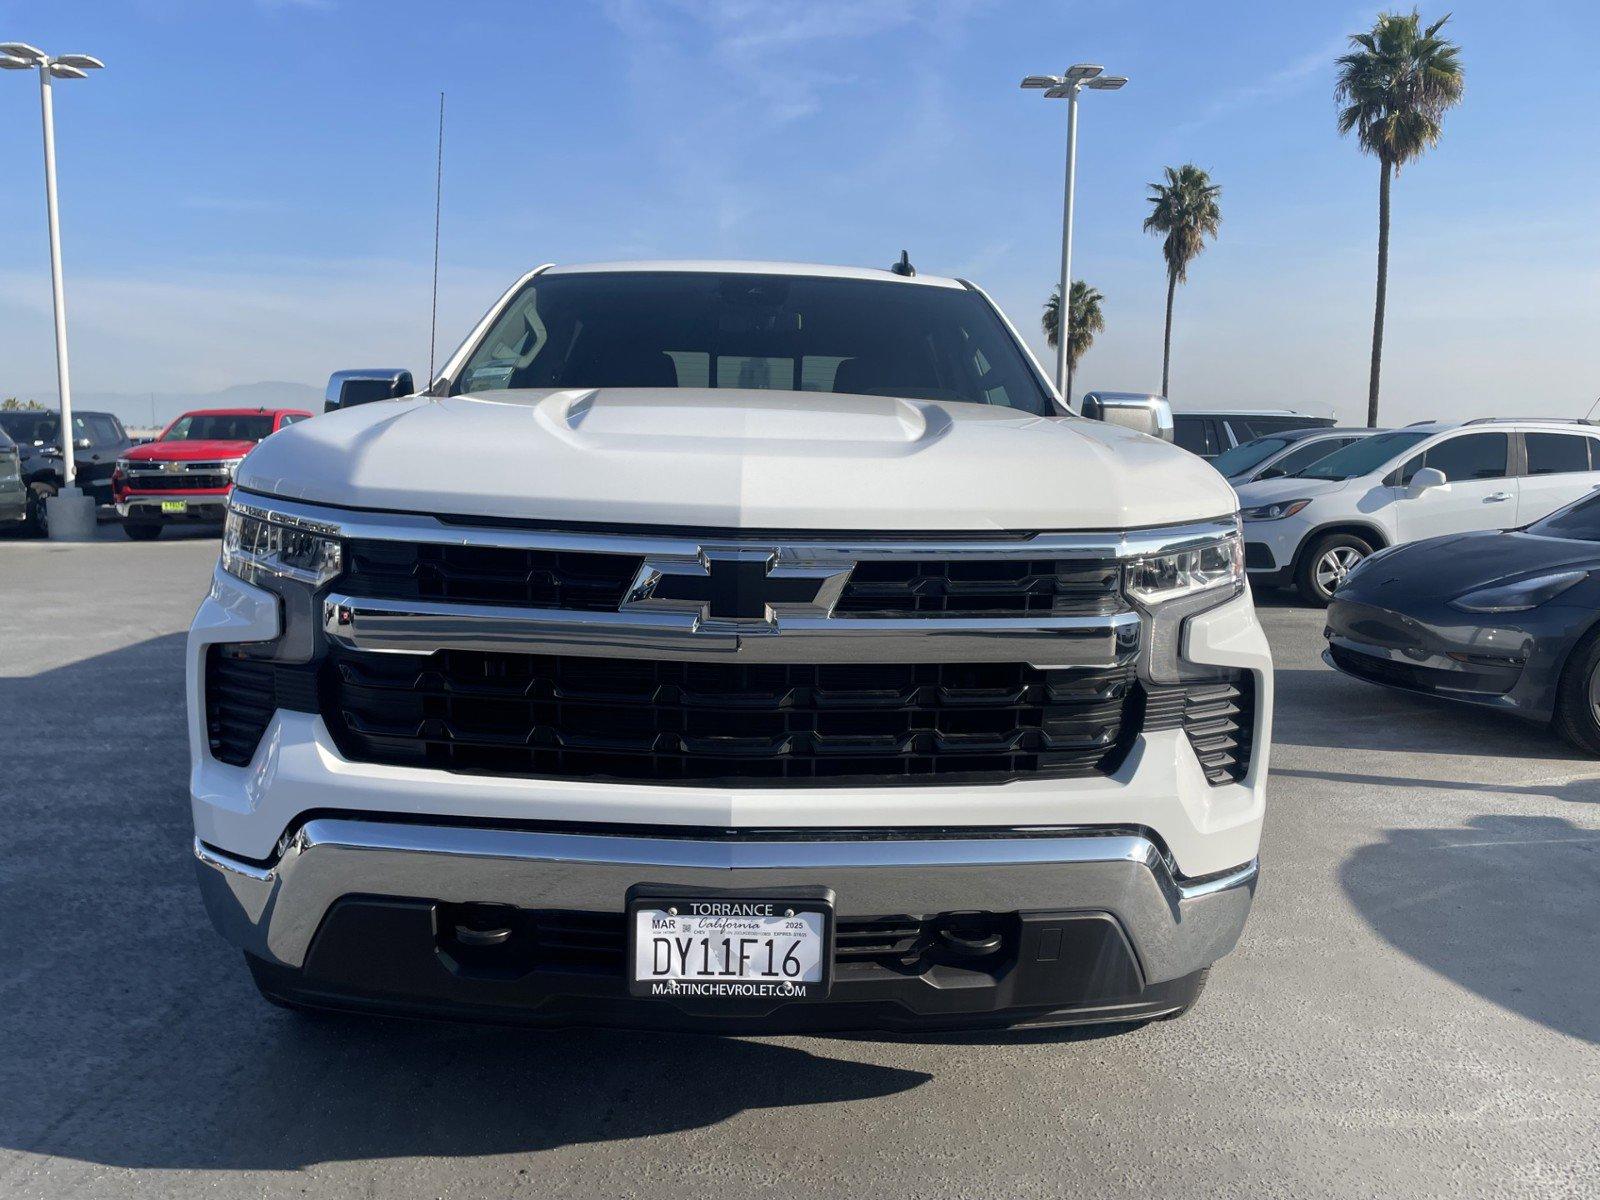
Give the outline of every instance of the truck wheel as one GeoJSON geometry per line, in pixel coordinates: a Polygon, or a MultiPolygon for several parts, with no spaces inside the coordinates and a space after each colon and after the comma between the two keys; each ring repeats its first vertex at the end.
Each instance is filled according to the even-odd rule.
{"type": "Polygon", "coordinates": [[[1600,630],[1589,632],[1571,651],[1560,680],[1552,725],[1555,731],[1576,747],[1590,755],[1600,757],[1600,630]]]}
{"type": "Polygon", "coordinates": [[[135,541],[151,541],[160,537],[163,527],[160,523],[148,522],[137,523],[125,522],[122,529],[128,538],[135,541]]]}
{"type": "Polygon", "coordinates": [[[1361,538],[1348,534],[1330,534],[1318,539],[1302,556],[1296,570],[1296,586],[1301,596],[1312,605],[1325,608],[1331,600],[1335,589],[1358,563],[1373,552],[1373,547],[1361,538]]]}
{"type": "Polygon", "coordinates": [[[24,528],[30,535],[38,537],[47,537],[49,531],[46,501],[59,493],[56,485],[44,482],[37,482],[29,485],[26,500],[26,515],[24,528]]]}

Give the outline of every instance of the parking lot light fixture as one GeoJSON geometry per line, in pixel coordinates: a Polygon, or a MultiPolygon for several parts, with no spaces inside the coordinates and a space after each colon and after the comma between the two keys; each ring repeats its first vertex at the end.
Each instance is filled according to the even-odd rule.
{"type": "Polygon", "coordinates": [[[1068,99],[1068,129],[1063,212],[1063,224],[1055,381],[1063,402],[1071,403],[1067,393],[1067,351],[1069,343],[1071,315],[1071,260],[1078,94],[1084,89],[1113,91],[1125,86],[1128,81],[1124,76],[1104,76],[1104,67],[1094,64],[1074,64],[1059,76],[1029,75],[1020,82],[1025,89],[1044,89],[1045,99],[1068,99]]]}
{"type": "Polygon", "coordinates": [[[40,84],[46,192],[60,411],[58,439],[62,460],[63,486],[59,495],[47,502],[53,510],[49,524],[52,538],[75,539],[93,535],[94,521],[93,503],[75,485],[76,473],[63,276],[61,262],[53,115],[53,80],[86,79],[88,71],[103,68],[103,62],[89,55],[73,54],[52,57],[37,48],[22,42],[0,43],[0,64],[7,69],[38,69],[40,84]]]}

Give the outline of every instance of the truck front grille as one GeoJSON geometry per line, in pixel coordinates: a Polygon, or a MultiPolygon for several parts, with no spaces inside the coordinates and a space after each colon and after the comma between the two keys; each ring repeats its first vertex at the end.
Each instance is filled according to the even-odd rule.
{"type": "Polygon", "coordinates": [[[228,488],[233,480],[226,474],[178,474],[134,473],[128,477],[128,488],[137,491],[175,492],[189,490],[214,490],[228,488]]]}
{"type": "Polygon", "coordinates": [[[494,775],[707,783],[1001,781],[1031,775],[1082,776],[1114,770],[1133,732],[1124,716],[1133,689],[1131,668],[1045,670],[1017,663],[800,665],[680,662],[444,650],[422,657],[335,650],[324,667],[321,711],[342,752],[351,760],[494,775]]]}
{"type": "MultiPolygon", "coordinates": [[[[347,565],[340,589],[353,596],[380,599],[413,599],[577,611],[616,611],[643,561],[641,555],[354,539],[346,544],[347,565]]],[[[834,611],[840,617],[893,619],[900,618],[1018,617],[1113,614],[1120,608],[1120,572],[1116,562],[1078,559],[934,558],[858,561],[834,611]]]]}

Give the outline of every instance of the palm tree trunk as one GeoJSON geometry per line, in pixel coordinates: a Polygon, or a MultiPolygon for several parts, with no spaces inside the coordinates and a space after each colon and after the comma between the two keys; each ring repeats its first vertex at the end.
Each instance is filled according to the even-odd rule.
{"type": "Polygon", "coordinates": [[[1386,157],[1382,161],[1380,183],[1378,256],[1375,307],[1370,370],[1367,420],[1369,428],[1377,428],[1378,418],[1382,349],[1385,318],[1390,221],[1391,186],[1393,169],[1391,161],[1386,157]]]}
{"type": "Polygon", "coordinates": [[[1163,352],[1162,395],[1169,396],[1169,380],[1170,350],[1174,296],[1177,279],[1176,272],[1169,269],[1169,280],[1166,301],[1163,352]]]}
{"type": "Polygon", "coordinates": [[[1067,359],[1066,393],[1064,400],[1070,405],[1071,398],[1073,393],[1073,381],[1075,370],[1075,364],[1069,351],[1067,359]]]}

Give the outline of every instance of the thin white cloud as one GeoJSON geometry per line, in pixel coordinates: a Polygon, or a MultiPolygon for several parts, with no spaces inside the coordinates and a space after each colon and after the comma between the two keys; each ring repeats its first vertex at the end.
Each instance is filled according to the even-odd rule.
{"type": "Polygon", "coordinates": [[[1198,115],[1175,126],[1172,135],[1186,134],[1233,114],[1259,105],[1263,102],[1298,93],[1320,74],[1326,72],[1331,76],[1336,58],[1348,49],[1348,35],[1340,35],[1265,76],[1252,82],[1236,86],[1223,92],[1202,109],[1198,115]]]}

